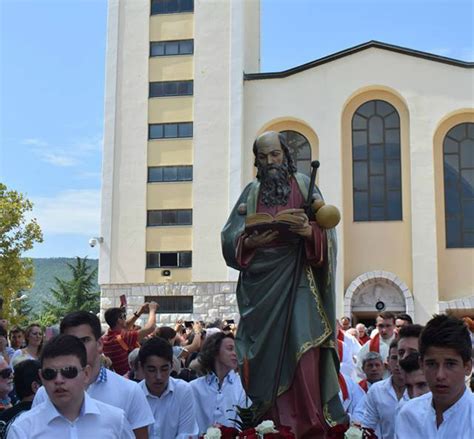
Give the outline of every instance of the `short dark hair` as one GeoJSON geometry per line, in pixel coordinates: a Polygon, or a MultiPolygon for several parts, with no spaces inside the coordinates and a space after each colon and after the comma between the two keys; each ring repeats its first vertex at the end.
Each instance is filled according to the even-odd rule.
{"type": "Polygon", "coordinates": [[[46,344],[43,349],[40,359],[41,366],[42,368],[45,359],[53,358],[70,355],[76,356],[79,360],[82,367],[87,366],[87,357],[86,348],[79,338],[71,335],[61,334],[54,337],[49,341],[46,344]]]}
{"type": "Polygon", "coordinates": [[[420,369],[420,362],[419,364],[420,354],[417,352],[412,352],[406,357],[400,360],[399,363],[400,367],[402,368],[405,373],[410,373],[416,371],[420,369]]]}
{"type": "Polygon", "coordinates": [[[204,342],[199,355],[199,362],[206,373],[215,372],[215,359],[219,353],[220,349],[222,343],[225,338],[235,339],[231,333],[218,332],[207,337],[204,342]]]}
{"type": "Polygon", "coordinates": [[[423,329],[423,326],[418,324],[409,324],[411,325],[406,325],[400,328],[398,335],[398,340],[402,339],[403,338],[408,338],[412,337],[415,338],[419,338],[421,333],[423,329]]]}
{"type": "Polygon", "coordinates": [[[472,354],[472,347],[470,334],[468,329],[462,320],[452,316],[442,314],[440,315],[434,315],[432,319],[427,323],[420,336],[419,343],[420,355],[422,359],[430,347],[434,347],[449,348],[455,350],[461,357],[464,362],[470,361],[472,354]]]}
{"type": "Polygon", "coordinates": [[[163,326],[159,328],[158,329],[156,333],[157,336],[164,339],[168,341],[169,340],[175,337],[177,333],[176,332],[173,328],[167,326],[163,326]]]}
{"type": "Polygon", "coordinates": [[[96,340],[100,338],[102,334],[101,324],[99,318],[95,314],[84,311],[76,311],[66,315],[61,321],[60,326],[60,333],[64,333],[67,329],[79,326],[84,324],[89,325],[93,333],[96,340]]]}
{"type": "Polygon", "coordinates": [[[110,308],[106,310],[104,314],[104,318],[109,327],[113,328],[116,326],[119,319],[124,313],[124,310],[121,308],[110,308]]]}
{"type": "Polygon", "coordinates": [[[6,330],[3,326],[0,326],[0,336],[2,336],[6,338],[8,338],[8,334],[6,330]]]}
{"type": "Polygon", "coordinates": [[[19,362],[14,368],[14,385],[16,393],[20,400],[21,400],[29,396],[33,395],[32,385],[34,381],[41,384],[39,373],[41,366],[39,361],[30,359],[19,362]]]}
{"type": "Polygon", "coordinates": [[[389,346],[389,353],[391,349],[396,348],[398,353],[398,339],[396,338],[393,340],[392,341],[389,346]]]}
{"type": "Polygon", "coordinates": [[[396,318],[394,313],[390,311],[384,311],[377,314],[377,317],[380,317],[385,320],[388,319],[392,319],[395,324],[395,318],[396,318]]]}
{"type": "Polygon", "coordinates": [[[396,319],[398,319],[406,321],[410,324],[413,324],[413,320],[411,316],[405,313],[400,313],[395,316],[396,319]]]}
{"type": "Polygon", "coordinates": [[[14,326],[10,331],[9,334],[11,335],[15,333],[22,333],[24,334],[25,332],[23,328],[22,330],[22,328],[18,326],[14,326]]]}
{"type": "Polygon", "coordinates": [[[155,356],[163,358],[172,363],[173,359],[173,351],[172,347],[168,341],[163,338],[157,337],[153,337],[145,342],[141,347],[139,353],[139,359],[142,366],[150,356],[155,356]]]}

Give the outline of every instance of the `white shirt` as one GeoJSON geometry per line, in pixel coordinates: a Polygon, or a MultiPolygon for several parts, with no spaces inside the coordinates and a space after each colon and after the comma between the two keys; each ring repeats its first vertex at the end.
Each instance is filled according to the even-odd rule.
{"type": "MultiPolygon", "coordinates": [[[[364,358],[370,350],[370,344],[371,340],[369,340],[361,347],[357,355],[357,370],[359,375],[362,379],[366,377],[362,369],[363,360],[364,358]]],[[[396,338],[394,334],[391,338],[386,340],[380,337],[379,350],[381,355],[384,362],[387,361],[389,353],[389,347],[392,341],[396,338]]],[[[390,373],[386,370],[384,374],[384,379],[389,377],[390,373]]]]}
{"type": "Polygon", "coordinates": [[[434,439],[472,439],[474,436],[474,394],[467,388],[461,398],[447,410],[443,412],[443,421],[438,428],[436,425],[436,414],[432,402],[432,393],[428,393],[413,399],[405,403],[401,409],[397,417],[395,427],[395,438],[400,439],[423,439],[427,438],[434,439]]]}
{"type": "Polygon", "coordinates": [[[62,439],[79,439],[90,438],[113,439],[131,439],[135,437],[123,411],[119,409],[95,400],[84,393],[85,397],[81,411],[77,419],[72,422],[59,413],[55,406],[48,399],[30,410],[25,412],[13,422],[8,433],[7,439],[49,439],[53,438],[62,439]]]}
{"type": "Polygon", "coordinates": [[[213,373],[204,376],[190,382],[193,391],[195,402],[196,416],[200,433],[206,432],[208,427],[216,423],[230,427],[236,427],[235,422],[231,421],[233,419],[239,419],[235,408],[236,406],[247,407],[251,406],[251,400],[247,398],[241,382],[240,376],[233,371],[226,375],[220,387],[218,377],[213,373]]]}
{"type": "MultiPolygon", "coordinates": [[[[138,384],[119,375],[105,368],[101,368],[97,380],[88,387],[87,392],[90,397],[107,404],[120,408],[124,411],[128,421],[134,430],[140,428],[154,424],[154,419],[151,410],[141,389],[138,384]]],[[[33,407],[48,399],[45,389],[41,386],[38,390],[33,401],[33,407]]]]}
{"type": "Polygon", "coordinates": [[[184,381],[170,377],[167,388],[160,397],[152,395],[147,388],[145,380],[141,381],[139,385],[145,395],[149,405],[153,413],[155,421],[148,429],[150,439],[171,439],[180,438],[187,439],[198,434],[198,427],[196,419],[195,407],[192,390],[190,384],[184,381]]]}
{"type": "Polygon", "coordinates": [[[351,422],[356,421],[362,421],[363,417],[365,404],[364,403],[365,397],[365,393],[363,389],[352,379],[348,375],[343,374],[346,384],[347,388],[348,398],[343,401],[343,395],[341,389],[339,392],[339,397],[347,414],[349,415],[351,422]]]}
{"type": "MultiPolygon", "coordinates": [[[[365,401],[364,414],[361,426],[370,428],[374,430],[379,439],[393,439],[394,435],[395,415],[398,402],[397,396],[392,384],[392,378],[390,378],[374,383],[370,388],[366,395],[365,401]]],[[[402,399],[408,399],[408,394],[404,392],[402,399]]]]}

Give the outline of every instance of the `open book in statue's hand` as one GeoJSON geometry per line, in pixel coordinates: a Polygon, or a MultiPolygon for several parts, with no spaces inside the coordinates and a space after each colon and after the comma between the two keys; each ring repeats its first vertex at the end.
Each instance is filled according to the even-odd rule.
{"type": "Polygon", "coordinates": [[[304,209],[287,209],[278,213],[274,217],[268,213],[259,213],[248,215],[245,221],[245,234],[250,235],[256,231],[259,233],[263,233],[269,230],[279,232],[278,237],[278,241],[291,241],[300,239],[299,235],[291,231],[289,227],[301,225],[301,219],[300,214],[305,214],[304,209]]]}

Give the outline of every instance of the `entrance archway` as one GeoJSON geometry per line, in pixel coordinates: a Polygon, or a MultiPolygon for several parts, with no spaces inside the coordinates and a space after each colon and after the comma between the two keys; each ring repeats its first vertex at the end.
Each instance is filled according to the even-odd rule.
{"type": "Polygon", "coordinates": [[[407,285],[396,275],[392,273],[384,271],[367,272],[359,276],[350,284],[345,293],[344,308],[345,315],[351,316],[356,320],[365,320],[375,318],[376,314],[381,311],[390,311],[396,313],[405,313],[409,315],[414,319],[414,305],[413,296],[407,285]]]}

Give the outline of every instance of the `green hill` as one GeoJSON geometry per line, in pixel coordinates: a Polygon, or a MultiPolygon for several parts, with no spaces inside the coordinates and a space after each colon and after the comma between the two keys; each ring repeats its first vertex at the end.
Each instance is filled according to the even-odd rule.
{"type": "MultiPolygon", "coordinates": [[[[55,277],[66,280],[70,280],[72,277],[71,271],[67,265],[68,263],[75,265],[75,258],[32,258],[35,270],[33,289],[25,291],[25,293],[28,297],[28,303],[36,315],[43,307],[43,303],[45,299],[51,299],[50,289],[56,287],[55,277]]],[[[98,259],[88,259],[88,263],[93,270],[98,267],[98,259]]],[[[95,282],[97,285],[97,292],[99,288],[96,277],[95,282]]]]}

